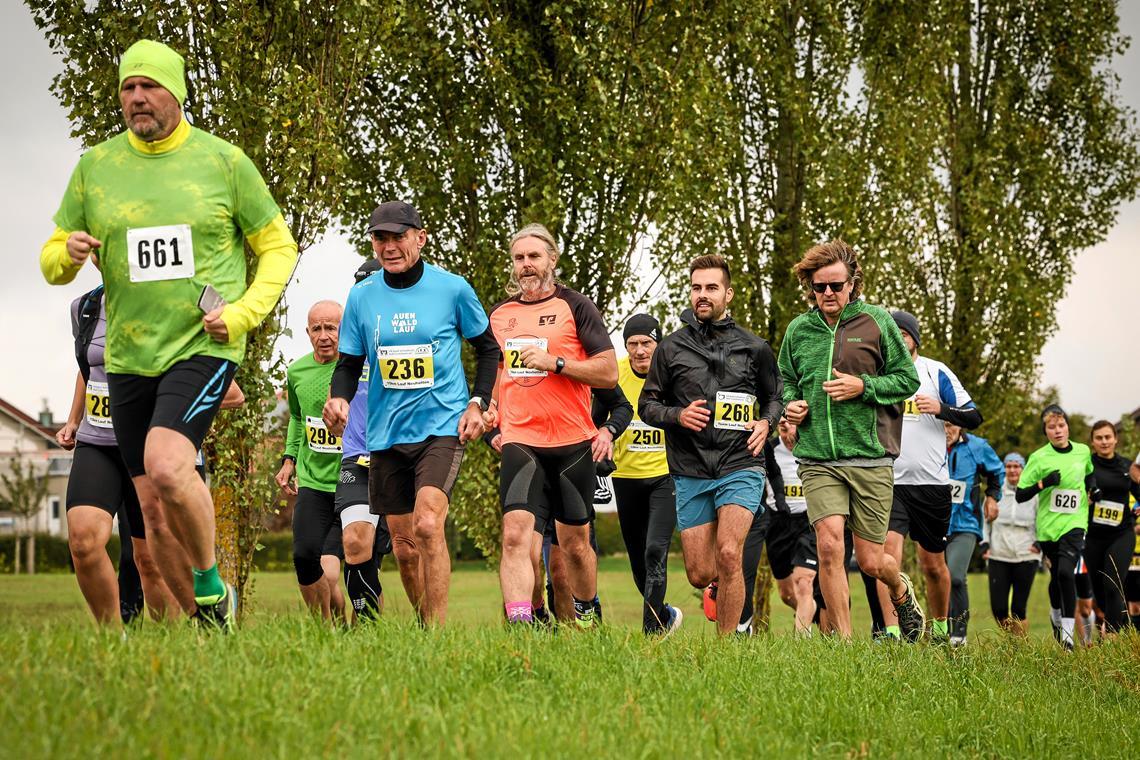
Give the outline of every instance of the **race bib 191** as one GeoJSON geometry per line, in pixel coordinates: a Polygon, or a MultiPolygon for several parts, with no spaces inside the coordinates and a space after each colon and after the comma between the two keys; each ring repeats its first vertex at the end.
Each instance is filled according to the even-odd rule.
{"type": "Polygon", "coordinates": [[[1079,491],[1070,489],[1058,489],[1053,490],[1050,501],[1050,511],[1055,513],[1070,514],[1077,512],[1080,504],[1080,495],[1079,491]]]}
{"type": "Polygon", "coordinates": [[[1096,524],[1115,527],[1121,524],[1124,514],[1124,505],[1120,503],[1109,501],[1102,501],[1096,503],[1093,507],[1092,522],[1096,524]]]}
{"type": "Polygon", "coordinates": [[[549,341],[545,338],[535,338],[512,338],[505,341],[504,363],[509,377],[543,377],[547,375],[546,371],[529,368],[524,366],[521,356],[522,351],[527,347],[536,346],[546,352],[549,341]]]}
{"type": "Polygon", "coordinates": [[[648,425],[640,420],[632,420],[626,432],[629,436],[627,450],[631,452],[661,452],[665,451],[664,435],[662,430],[648,425]]]}
{"type": "Polygon", "coordinates": [[[383,387],[390,389],[416,389],[429,388],[434,385],[434,363],[431,344],[391,346],[377,346],[377,360],[379,365],[383,387]]]}
{"type": "Polygon", "coordinates": [[[917,420],[922,414],[919,410],[915,396],[905,400],[904,405],[904,411],[903,415],[905,419],[917,420]]]}
{"type": "Polygon", "coordinates": [[[961,504],[965,502],[967,491],[967,485],[964,481],[956,480],[950,480],[951,492],[951,499],[953,504],[961,504]]]}
{"type": "Polygon", "coordinates": [[[757,398],[751,394],[721,391],[716,394],[714,417],[714,427],[718,429],[741,430],[746,430],[748,425],[753,419],[753,413],[757,398]]]}
{"type": "Polygon", "coordinates": [[[791,484],[785,483],[784,487],[785,499],[789,507],[797,506],[806,504],[806,498],[804,492],[803,484],[791,484]]]}
{"type": "Polygon", "coordinates": [[[104,382],[87,381],[85,398],[86,420],[91,426],[108,429],[112,428],[112,423],[109,403],[108,384],[104,382]]]}
{"type": "Polygon", "coordinates": [[[308,447],[315,453],[328,454],[340,454],[342,450],[341,438],[331,433],[327,428],[322,418],[306,416],[305,421],[305,434],[308,447]]]}
{"type": "Polygon", "coordinates": [[[170,225],[161,227],[133,228],[126,231],[130,282],[140,282],[192,278],[196,272],[190,225],[170,225]]]}

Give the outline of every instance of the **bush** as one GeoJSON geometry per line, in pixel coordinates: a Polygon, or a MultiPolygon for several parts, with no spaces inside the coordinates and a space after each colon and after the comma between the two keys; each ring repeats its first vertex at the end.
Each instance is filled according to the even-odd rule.
{"type": "MultiPolygon", "coordinates": [[[[37,573],[69,573],[73,571],[67,540],[61,537],[47,534],[37,534],[35,542],[35,567],[37,573]]],[[[14,570],[13,564],[15,555],[15,537],[11,535],[0,536],[0,573],[12,574],[14,570]]],[[[119,557],[120,543],[118,534],[113,534],[108,545],[108,551],[117,570],[119,557]]],[[[26,537],[21,537],[21,572],[25,571],[23,565],[26,549],[26,537]]]]}

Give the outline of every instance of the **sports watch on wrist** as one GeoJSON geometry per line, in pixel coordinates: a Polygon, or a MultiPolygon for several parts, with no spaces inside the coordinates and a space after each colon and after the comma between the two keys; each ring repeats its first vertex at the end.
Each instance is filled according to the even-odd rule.
{"type": "Polygon", "coordinates": [[[557,357],[554,372],[556,374],[561,374],[565,367],[565,359],[561,357],[557,357]]]}

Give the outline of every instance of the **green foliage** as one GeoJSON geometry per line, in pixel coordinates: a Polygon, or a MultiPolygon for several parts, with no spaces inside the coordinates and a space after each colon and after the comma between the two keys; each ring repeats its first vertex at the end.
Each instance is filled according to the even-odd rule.
{"type": "Polygon", "coordinates": [[[864,196],[845,230],[864,252],[871,292],[878,301],[913,311],[923,326],[924,353],[947,361],[971,391],[987,418],[1010,426],[1027,411],[1023,406],[1036,380],[1038,355],[1056,326],[1055,310],[1070,279],[1075,253],[1102,240],[1114,222],[1119,204],[1135,196],[1140,170],[1140,148],[1134,113],[1123,105],[1112,65],[1128,44],[1117,30],[1116,4],[1113,0],[973,3],[966,0],[944,0],[921,4],[874,2],[866,6],[860,43],[866,140],[854,159],[864,173],[864,196]]]}
{"type": "MultiPolygon", "coordinates": [[[[302,251],[319,237],[330,223],[330,210],[344,204],[353,187],[338,181],[350,165],[346,145],[356,139],[347,104],[359,89],[371,43],[387,17],[364,3],[327,3],[316,0],[262,2],[239,0],[222,4],[184,1],[141,5],[102,0],[81,5],[65,0],[26,0],[35,21],[61,59],[65,70],[54,80],[53,91],[72,119],[73,134],[89,146],[123,130],[117,98],[117,56],[136,40],[145,37],[164,41],[185,56],[188,84],[185,115],[194,125],[240,146],[258,166],[302,251]]],[[[272,347],[281,332],[282,305],[249,334],[247,355],[235,378],[248,400],[244,408],[222,414],[206,447],[211,456],[219,529],[220,562],[227,576],[243,591],[257,539],[276,493],[269,483],[276,464],[265,444],[265,420],[284,370],[272,347]]],[[[256,257],[247,249],[250,280],[256,271],[256,257]]]]}
{"type": "Polygon", "coordinates": [[[25,560],[27,572],[34,573],[36,568],[35,535],[28,532],[28,522],[43,506],[48,494],[49,478],[46,468],[42,468],[35,462],[22,455],[18,454],[6,459],[4,466],[0,469],[0,510],[10,512],[18,518],[15,522],[15,536],[13,556],[13,567],[17,573],[21,565],[20,536],[27,535],[25,560]]]}
{"type": "MultiPolygon", "coordinates": [[[[67,540],[61,537],[42,533],[35,535],[35,573],[50,573],[71,572],[71,556],[67,540]]],[[[0,573],[14,573],[13,561],[17,554],[15,543],[21,538],[11,535],[0,536],[0,573]]],[[[118,562],[119,543],[117,534],[111,536],[108,549],[116,566],[118,562]]]]}

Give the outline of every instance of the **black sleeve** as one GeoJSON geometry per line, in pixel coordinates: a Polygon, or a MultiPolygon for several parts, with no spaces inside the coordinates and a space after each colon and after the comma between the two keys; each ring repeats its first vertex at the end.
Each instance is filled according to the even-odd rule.
{"type": "Polygon", "coordinates": [[[776,461],[772,440],[770,438],[764,445],[765,466],[766,472],[775,502],[775,510],[788,513],[789,509],[787,504],[782,473],[776,461]]]}
{"type": "Polygon", "coordinates": [[[1085,489],[1090,494],[1090,501],[1096,502],[1101,500],[1101,492],[1097,485],[1095,470],[1088,473],[1084,480],[1085,489]]]}
{"type": "Polygon", "coordinates": [[[366,356],[340,353],[338,361],[332,376],[330,392],[330,397],[343,399],[351,402],[356,392],[366,356]]]}
{"type": "Polygon", "coordinates": [[[482,437],[482,438],[486,445],[494,450],[492,443],[495,436],[501,434],[501,429],[497,426],[486,431],[482,437]]]}
{"type": "Polygon", "coordinates": [[[975,407],[955,407],[942,403],[939,413],[934,417],[969,430],[973,430],[980,426],[983,421],[982,413],[975,407]]]}
{"type": "Polygon", "coordinates": [[[491,326],[489,324],[487,328],[482,334],[468,340],[476,352],[476,368],[472,392],[472,396],[477,396],[489,403],[492,397],[498,365],[501,360],[501,354],[491,326]]]}
{"type": "Polygon", "coordinates": [[[998,475],[979,464],[978,471],[985,479],[986,485],[984,491],[985,495],[996,500],[1000,499],[1001,491],[1001,487],[998,482],[998,475]]]}
{"type": "Polygon", "coordinates": [[[594,410],[593,417],[595,428],[605,424],[612,428],[613,435],[615,439],[625,432],[633,416],[633,408],[619,385],[611,389],[592,389],[595,402],[593,406],[594,410]]]}
{"type": "Polygon", "coordinates": [[[670,381],[670,363],[668,357],[668,343],[661,343],[653,353],[649,370],[638,403],[638,413],[641,420],[649,425],[663,429],[668,425],[677,425],[682,408],[669,406],[665,402],[665,388],[670,381]]]}
{"type": "Polygon", "coordinates": [[[567,303],[574,317],[578,338],[587,356],[592,357],[605,351],[614,349],[613,343],[606,328],[597,306],[585,296],[577,292],[562,289],[562,297],[567,303]]]}
{"type": "Polygon", "coordinates": [[[1015,497],[1016,501],[1020,503],[1026,502],[1034,498],[1040,493],[1041,489],[1039,489],[1036,482],[1034,482],[1029,486],[1024,488],[1019,486],[1016,488],[1015,497]]]}
{"type": "Polygon", "coordinates": [[[783,410],[782,396],[783,390],[783,380],[778,368],[774,353],[767,342],[762,342],[759,351],[757,366],[757,377],[756,394],[759,406],[759,419],[766,419],[769,423],[769,431],[775,430],[783,410]]]}

